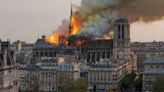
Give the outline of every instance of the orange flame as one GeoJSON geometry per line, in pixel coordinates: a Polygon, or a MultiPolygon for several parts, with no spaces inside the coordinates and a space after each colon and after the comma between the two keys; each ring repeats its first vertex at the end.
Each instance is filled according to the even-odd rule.
{"type": "Polygon", "coordinates": [[[72,28],[70,34],[71,35],[76,35],[77,33],[78,31],[79,33],[80,25],[77,20],[76,16],[73,16],[71,19],[71,24],[72,28]]]}
{"type": "Polygon", "coordinates": [[[59,43],[59,35],[57,34],[53,34],[51,35],[46,38],[46,42],[49,42],[53,44],[58,45],[59,43]]]}
{"type": "MultiPolygon", "coordinates": [[[[75,12],[73,16],[72,16],[70,20],[70,24],[71,28],[69,33],[70,37],[71,35],[75,35],[79,32],[80,28],[80,26],[82,22],[82,20],[81,22],[82,18],[79,12],[75,12]]],[[[60,34],[65,35],[66,35],[68,34],[57,32],[52,34],[46,38],[46,42],[47,42],[57,45],[61,42],[59,42],[60,36],[60,34]]],[[[69,43],[67,40],[69,39],[64,39],[63,43],[64,42],[67,46],[69,43]]],[[[78,43],[80,44],[79,41],[78,43]]]]}
{"type": "Polygon", "coordinates": [[[77,46],[79,47],[83,45],[86,41],[84,40],[77,40],[76,43],[77,46]]]}

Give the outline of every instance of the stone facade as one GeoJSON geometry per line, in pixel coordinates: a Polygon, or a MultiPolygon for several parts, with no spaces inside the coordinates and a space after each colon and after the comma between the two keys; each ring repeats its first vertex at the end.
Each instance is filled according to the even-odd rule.
{"type": "Polygon", "coordinates": [[[17,66],[15,58],[15,54],[13,50],[12,52],[10,48],[10,44],[7,40],[7,42],[4,42],[0,40],[0,92],[18,92],[18,81],[17,70],[17,66]]]}
{"type": "Polygon", "coordinates": [[[148,58],[144,63],[143,79],[143,92],[151,92],[152,91],[153,83],[155,80],[157,76],[163,76],[164,74],[164,57],[155,56],[148,58]]]}
{"type": "Polygon", "coordinates": [[[92,43],[87,44],[83,47],[84,53],[88,53],[85,58],[87,59],[84,59],[88,62],[89,60],[89,65],[88,76],[89,88],[92,88],[90,89],[104,92],[113,89],[114,91],[118,91],[116,90],[119,89],[119,83],[120,81],[124,76],[132,71],[136,71],[136,56],[131,52],[130,47],[130,27],[129,23],[126,19],[122,18],[118,18],[120,19],[116,19],[113,23],[113,26],[114,38],[109,40],[96,40],[93,45],[92,43]]]}
{"type": "Polygon", "coordinates": [[[41,79],[40,84],[41,84],[40,89],[41,90],[45,92],[56,92],[57,90],[56,85],[57,85],[56,81],[57,77],[57,69],[58,63],[56,59],[54,58],[42,58],[41,62],[40,63],[41,70],[39,71],[41,71],[40,74],[41,79]]]}

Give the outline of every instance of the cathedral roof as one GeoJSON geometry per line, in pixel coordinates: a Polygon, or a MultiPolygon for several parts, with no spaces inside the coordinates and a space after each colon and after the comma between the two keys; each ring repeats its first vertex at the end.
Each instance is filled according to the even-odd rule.
{"type": "Polygon", "coordinates": [[[112,49],[113,47],[113,40],[111,39],[95,39],[97,40],[92,40],[85,44],[82,48],[89,49],[108,49],[106,48],[112,49]]]}

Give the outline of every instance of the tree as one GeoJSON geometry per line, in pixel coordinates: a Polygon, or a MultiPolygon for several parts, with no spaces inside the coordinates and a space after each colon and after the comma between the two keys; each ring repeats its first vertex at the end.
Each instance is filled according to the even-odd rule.
{"type": "Polygon", "coordinates": [[[133,85],[135,77],[136,77],[136,75],[133,71],[131,74],[127,74],[121,81],[121,88],[122,86],[125,90],[126,89],[131,85],[133,85]]]}
{"type": "Polygon", "coordinates": [[[85,78],[81,78],[77,79],[74,83],[74,92],[86,92],[87,90],[87,82],[85,78]]]}
{"type": "Polygon", "coordinates": [[[76,80],[73,79],[66,75],[64,76],[65,75],[61,76],[57,79],[57,87],[59,92],[86,92],[87,90],[87,83],[86,79],[82,78],[80,78],[76,80]]]}
{"type": "Polygon", "coordinates": [[[160,76],[156,77],[156,78],[153,84],[153,90],[151,91],[156,92],[163,92],[164,90],[164,76],[160,76]]]}
{"type": "Polygon", "coordinates": [[[57,87],[59,92],[68,92],[68,91],[72,92],[73,84],[73,82],[70,77],[66,76],[60,76],[57,80],[57,87]]]}
{"type": "Polygon", "coordinates": [[[141,75],[133,82],[135,83],[133,83],[136,88],[136,90],[141,91],[142,89],[142,75],[141,75]]]}

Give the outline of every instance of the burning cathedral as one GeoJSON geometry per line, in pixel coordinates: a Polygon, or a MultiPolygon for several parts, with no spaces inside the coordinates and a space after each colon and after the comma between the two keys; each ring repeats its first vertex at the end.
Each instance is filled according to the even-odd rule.
{"type": "MultiPolygon", "coordinates": [[[[124,76],[129,73],[136,70],[136,57],[133,53],[130,48],[130,25],[127,19],[122,17],[118,17],[120,18],[113,19],[112,23],[113,37],[114,38],[108,39],[96,38],[92,37],[75,35],[65,36],[61,35],[58,39],[59,44],[53,44],[49,42],[46,41],[46,37],[44,36],[43,35],[42,39],[38,39],[33,50],[33,56],[34,62],[40,62],[48,60],[47,63],[49,62],[50,64],[49,60],[53,61],[54,60],[58,65],[54,64],[57,66],[55,67],[60,66],[64,64],[72,64],[74,67],[73,71],[66,71],[64,72],[70,73],[74,72],[79,73],[85,72],[86,74],[85,78],[87,78],[88,82],[88,89],[91,90],[101,90],[106,91],[111,90],[111,89],[116,91],[119,87],[119,83],[124,76]]],[[[67,66],[63,65],[65,66],[59,68],[59,70],[69,70],[67,66]],[[63,68],[65,69],[60,69],[63,68]]],[[[71,75],[74,80],[74,75],[75,74],[71,75]]],[[[47,70],[48,68],[43,72],[48,71],[47,75],[49,70],[47,70]]],[[[54,85],[57,85],[56,82],[54,82],[54,85]]],[[[44,81],[44,78],[40,79],[44,81]]],[[[46,74],[47,73],[40,73],[42,74],[46,74]]],[[[56,66],[51,66],[54,67],[56,66]]],[[[45,69],[44,67],[43,70],[45,69]]],[[[48,90],[51,91],[53,90],[48,90]]]]}

